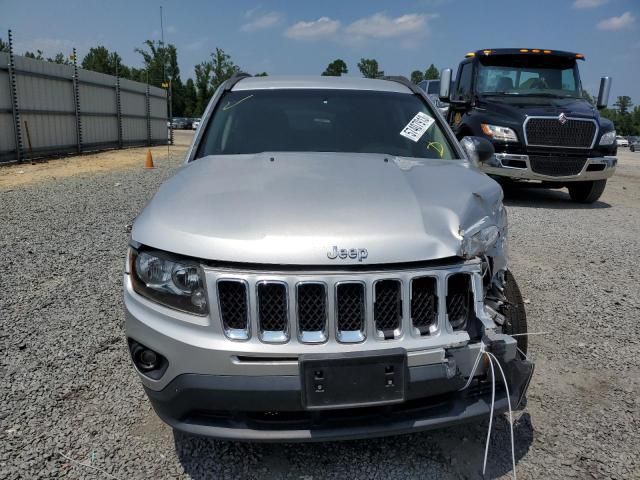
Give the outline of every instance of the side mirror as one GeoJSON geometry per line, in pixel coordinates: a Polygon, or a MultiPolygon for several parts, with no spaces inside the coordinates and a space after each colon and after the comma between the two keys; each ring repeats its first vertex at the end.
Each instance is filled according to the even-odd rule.
{"type": "Polygon", "coordinates": [[[449,102],[452,71],[450,68],[446,68],[441,71],[440,80],[440,88],[439,97],[441,101],[445,102],[449,102]]]}
{"type": "Polygon", "coordinates": [[[601,79],[599,91],[597,101],[597,108],[600,109],[606,108],[608,104],[612,80],[611,77],[602,77],[601,79]]]}
{"type": "Polygon", "coordinates": [[[478,167],[483,163],[492,159],[495,153],[494,147],[490,141],[484,138],[475,136],[465,136],[460,142],[460,143],[466,154],[468,159],[474,166],[478,167]]]}

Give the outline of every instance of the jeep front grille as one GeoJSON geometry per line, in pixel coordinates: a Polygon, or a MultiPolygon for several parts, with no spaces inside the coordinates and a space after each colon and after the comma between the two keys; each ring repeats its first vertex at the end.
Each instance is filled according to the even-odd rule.
{"type": "Polygon", "coordinates": [[[224,330],[228,337],[238,340],[243,340],[248,338],[249,332],[248,304],[248,292],[246,283],[242,281],[232,280],[220,280],[217,284],[220,315],[224,330]]]}
{"type": "Polygon", "coordinates": [[[454,274],[449,277],[447,285],[447,312],[449,321],[454,330],[462,330],[466,328],[472,312],[474,299],[472,294],[471,285],[471,277],[466,274],[454,274]]]}
{"type": "MultiPolygon", "coordinates": [[[[205,269],[209,285],[216,285],[217,301],[221,329],[228,338],[267,343],[296,343],[313,345],[328,342],[347,343],[409,341],[419,341],[413,347],[441,342],[438,336],[471,334],[470,326],[477,325],[476,315],[488,322],[489,318],[482,309],[476,312],[476,304],[481,304],[483,294],[480,262],[461,263],[452,265],[390,271],[384,268],[367,271],[241,271],[205,269]]],[[[464,337],[456,337],[453,341],[464,341],[464,337]]]]}
{"type": "Polygon", "coordinates": [[[375,283],[374,288],[374,320],[377,332],[386,339],[394,338],[399,335],[402,316],[402,300],[401,283],[397,280],[382,280],[375,283]]]}
{"type": "Polygon", "coordinates": [[[436,278],[430,277],[422,277],[411,280],[411,314],[412,324],[422,336],[430,333],[430,329],[436,326],[438,310],[438,302],[436,278]]]}
{"type": "Polygon", "coordinates": [[[336,290],[337,320],[337,334],[340,340],[347,342],[357,342],[364,339],[365,310],[365,285],[359,282],[354,283],[341,283],[337,285],[336,290]]]}
{"type": "Polygon", "coordinates": [[[597,125],[592,119],[584,119],[568,118],[564,124],[559,121],[558,117],[530,117],[525,121],[524,126],[527,146],[538,146],[587,149],[592,148],[597,134],[597,125]]]}
{"type": "Polygon", "coordinates": [[[587,159],[586,157],[560,157],[538,156],[530,155],[529,159],[532,171],[539,174],[551,176],[571,176],[579,174],[583,169],[587,159]]]}
{"type": "Polygon", "coordinates": [[[286,284],[279,282],[271,282],[263,281],[258,283],[257,287],[258,307],[258,318],[261,336],[263,340],[273,342],[285,342],[288,338],[288,312],[287,289],[286,284]]]}
{"type": "Polygon", "coordinates": [[[327,318],[327,295],[326,286],[322,283],[302,283],[297,286],[297,313],[299,337],[302,342],[309,343],[319,343],[326,340],[327,318]]]}

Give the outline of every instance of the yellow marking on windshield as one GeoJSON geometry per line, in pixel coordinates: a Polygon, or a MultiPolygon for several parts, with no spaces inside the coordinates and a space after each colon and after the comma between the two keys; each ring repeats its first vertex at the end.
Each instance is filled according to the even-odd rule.
{"type": "Polygon", "coordinates": [[[441,142],[437,142],[433,141],[435,142],[429,142],[427,145],[427,149],[429,149],[433,148],[439,155],[441,159],[443,158],[444,154],[444,147],[441,142]]]}
{"type": "Polygon", "coordinates": [[[250,95],[233,103],[227,102],[227,104],[223,107],[223,111],[225,111],[233,108],[245,101],[253,97],[253,95],[250,95]]]}

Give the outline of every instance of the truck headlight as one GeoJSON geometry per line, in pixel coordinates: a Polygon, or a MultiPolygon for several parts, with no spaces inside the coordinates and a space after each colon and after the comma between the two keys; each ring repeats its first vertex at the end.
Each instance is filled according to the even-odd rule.
{"type": "Polygon", "coordinates": [[[197,263],[187,260],[177,259],[166,253],[151,250],[139,252],[135,248],[130,248],[129,255],[131,280],[133,288],[137,293],[165,306],[179,310],[199,315],[206,315],[208,311],[204,275],[201,267],[197,263]]]}
{"type": "Polygon", "coordinates": [[[603,134],[599,142],[599,145],[604,146],[608,145],[612,145],[616,140],[616,132],[617,131],[613,130],[604,134],[603,134]]]}
{"type": "Polygon", "coordinates": [[[506,127],[482,123],[481,127],[484,134],[493,140],[501,141],[506,142],[517,142],[518,139],[517,135],[513,129],[506,127]]]}
{"type": "Polygon", "coordinates": [[[483,254],[498,241],[500,233],[499,229],[496,225],[491,225],[480,230],[470,235],[465,235],[462,241],[461,252],[465,259],[471,259],[483,254]]]}

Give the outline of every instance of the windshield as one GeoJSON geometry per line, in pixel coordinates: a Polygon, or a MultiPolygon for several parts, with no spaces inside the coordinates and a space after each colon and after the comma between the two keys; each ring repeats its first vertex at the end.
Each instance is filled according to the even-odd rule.
{"type": "Polygon", "coordinates": [[[315,90],[277,89],[228,92],[222,97],[207,127],[196,156],[217,155],[252,154],[263,152],[331,152],[376,153],[391,155],[423,158],[448,159],[456,158],[455,152],[425,101],[417,95],[372,91],[346,90],[315,90]],[[410,128],[416,127],[413,133],[404,130],[414,118],[419,118],[410,128]]]}
{"type": "Polygon", "coordinates": [[[581,97],[579,74],[575,59],[556,56],[508,55],[497,55],[479,58],[478,69],[476,81],[476,93],[481,94],[524,95],[570,97],[581,97]]]}

